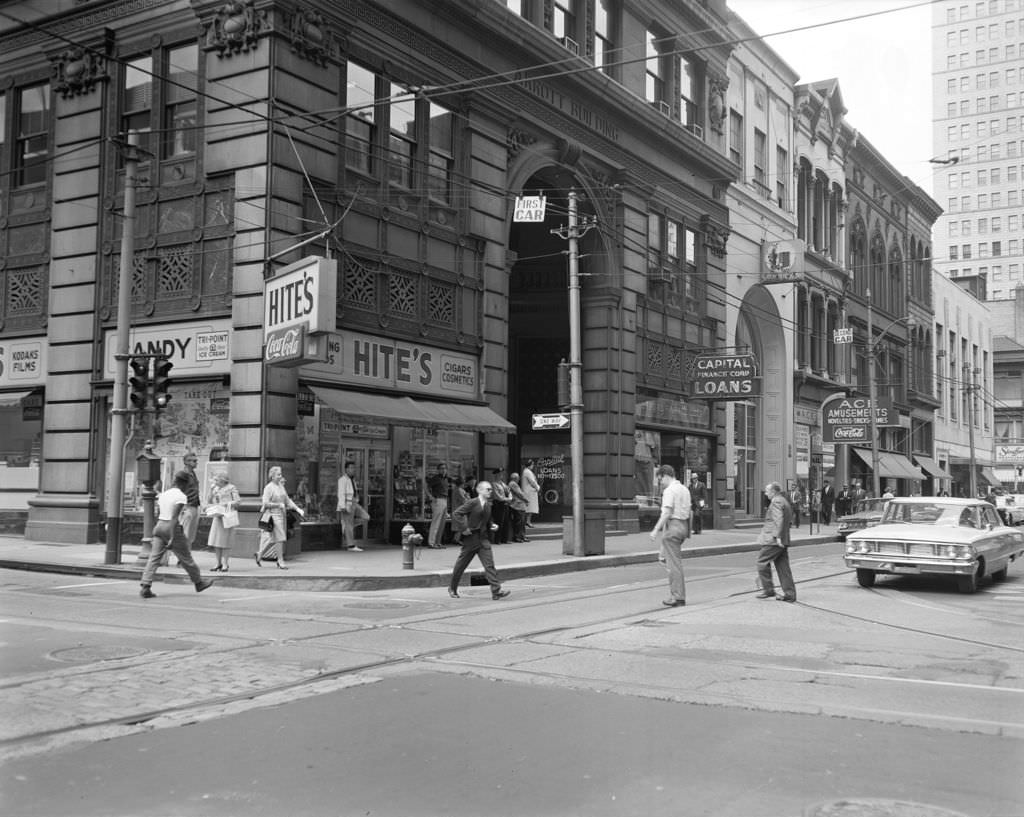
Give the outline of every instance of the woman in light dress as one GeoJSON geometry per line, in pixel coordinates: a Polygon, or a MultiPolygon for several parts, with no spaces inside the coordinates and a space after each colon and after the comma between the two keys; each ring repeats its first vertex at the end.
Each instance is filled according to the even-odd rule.
{"type": "Polygon", "coordinates": [[[213,515],[208,544],[214,551],[216,558],[216,565],[210,572],[229,572],[229,558],[235,531],[235,527],[226,528],[223,523],[225,514],[236,510],[240,498],[238,490],[230,481],[225,472],[215,474],[209,503],[220,511],[213,515]]]}
{"type": "Polygon", "coordinates": [[[301,518],[305,514],[289,497],[284,487],[285,479],[280,466],[272,466],[268,473],[268,482],[263,491],[260,517],[268,511],[274,527],[271,531],[261,530],[259,547],[255,559],[257,566],[261,566],[261,559],[266,558],[271,550],[275,551],[277,566],[281,569],[287,569],[284,564],[284,547],[287,536],[286,511],[292,508],[301,518]]]}

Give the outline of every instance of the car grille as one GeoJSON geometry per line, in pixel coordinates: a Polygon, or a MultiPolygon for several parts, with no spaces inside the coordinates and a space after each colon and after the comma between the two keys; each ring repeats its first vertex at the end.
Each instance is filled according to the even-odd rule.
{"type": "Polygon", "coordinates": [[[934,556],[934,549],[931,544],[879,541],[871,542],[872,551],[884,555],[889,555],[934,556]]]}

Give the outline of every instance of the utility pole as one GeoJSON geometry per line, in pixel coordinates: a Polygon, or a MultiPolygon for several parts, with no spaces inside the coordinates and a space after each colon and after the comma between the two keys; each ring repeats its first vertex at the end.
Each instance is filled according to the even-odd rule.
{"type": "Polygon", "coordinates": [[[964,362],[963,369],[964,390],[967,397],[967,404],[966,409],[969,440],[969,496],[972,500],[978,496],[977,486],[975,441],[974,430],[974,390],[976,386],[973,381],[973,373],[969,363],[964,362]]]}
{"type": "Polygon", "coordinates": [[[873,315],[871,291],[869,287],[865,292],[866,298],[868,370],[870,414],[870,428],[872,463],[872,497],[881,497],[880,483],[876,409],[877,403],[877,393],[875,363],[875,343],[873,335],[873,315]]]}
{"type": "Polygon", "coordinates": [[[568,196],[568,228],[556,228],[550,232],[568,240],[568,284],[570,344],[569,376],[570,386],[570,454],[572,465],[573,546],[575,556],[585,556],[584,539],[583,438],[583,402],[582,383],[580,293],[578,243],[579,238],[596,225],[587,218],[581,226],[578,219],[577,196],[576,190],[570,190],[568,196]]]}
{"type": "Polygon", "coordinates": [[[110,439],[105,564],[119,564],[121,560],[121,531],[123,501],[124,455],[128,410],[127,403],[127,388],[131,314],[131,293],[134,253],[136,177],[138,170],[138,133],[133,130],[128,133],[125,167],[124,207],[118,289],[118,305],[115,348],[115,370],[110,439]]]}

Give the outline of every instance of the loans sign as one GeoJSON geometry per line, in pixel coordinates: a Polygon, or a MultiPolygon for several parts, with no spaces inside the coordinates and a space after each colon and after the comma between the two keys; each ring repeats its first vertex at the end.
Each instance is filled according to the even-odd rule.
{"type": "Polygon", "coordinates": [[[691,397],[696,399],[719,400],[742,400],[761,395],[761,382],[755,356],[750,354],[741,355],[699,355],[692,359],[688,372],[691,397]]]}

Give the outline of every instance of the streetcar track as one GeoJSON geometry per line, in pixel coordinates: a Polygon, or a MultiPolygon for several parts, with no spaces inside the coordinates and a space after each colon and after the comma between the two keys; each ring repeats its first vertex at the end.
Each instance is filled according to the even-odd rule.
{"type": "MultiPolygon", "coordinates": [[[[589,631],[579,637],[593,636],[593,628],[637,625],[652,613],[666,614],[663,607],[599,617],[579,623],[497,636],[475,637],[465,643],[412,653],[390,656],[230,695],[223,695],[116,717],[48,729],[0,740],[0,748],[9,749],[48,739],[112,727],[139,727],[163,717],[268,698],[288,691],[417,662],[438,666],[463,666],[498,672],[561,678],[560,674],[503,665],[454,660],[458,654],[497,644],[531,641],[548,636],[575,631],[589,631]]],[[[316,641],[352,633],[395,628],[410,628],[419,623],[462,617],[470,611],[450,607],[403,618],[400,622],[364,623],[354,629],[350,627],[331,632],[281,639],[266,639],[200,652],[194,650],[184,654],[212,657],[265,647],[316,641]]],[[[873,619],[799,601],[798,605],[823,613],[888,628],[989,648],[1024,654],[1023,648],[923,630],[873,619]]],[[[664,585],[661,578],[596,590],[587,588],[557,599],[546,597],[517,603],[515,609],[571,603],[588,597],[636,593],[664,585]]],[[[154,655],[142,660],[123,661],[102,666],[90,666],[59,673],[61,677],[79,677],[126,671],[144,663],[153,664],[154,655]]],[[[216,611],[223,615],[295,620],[295,614],[287,612],[216,611]]],[[[820,674],[824,671],[746,662],[723,662],[732,666],[820,674]]],[[[693,577],[688,583],[727,579],[750,574],[749,568],[693,577]]],[[[869,680],[943,684],[929,680],[824,672],[830,674],[869,680]]],[[[800,579],[797,584],[805,585],[849,574],[849,569],[800,579]]],[[[472,609],[473,616],[498,615],[508,606],[488,606],[472,609]]],[[[34,677],[0,685],[0,689],[8,690],[36,683],[41,679],[34,677]]],[[[724,595],[721,602],[725,604],[758,591],[753,589],[724,595]]],[[[336,617],[305,615],[303,620],[321,623],[336,623],[336,617]]],[[[1024,692],[1016,689],[976,685],[956,685],[982,690],[1024,692]]],[[[162,661],[181,660],[183,654],[166,652],[155,657],[162,661]]],[[[140,629],[104,625],[112,631],[140,629]]],[[[27,622],[39,626],[52,626],[38,621],[27,622]]],[[[49,592],[50,588],[26,592],[49,592]]],[[[565,675],[568,680],[587,681],[565,675]]],[[[109,605],[109,598],[97,601],[109,605]]],[[[659,685],[644,684],[653,689],[659,685]]]]}

